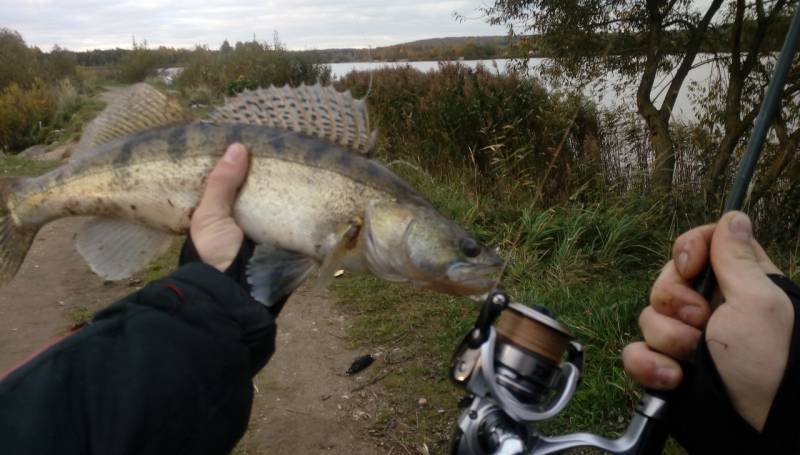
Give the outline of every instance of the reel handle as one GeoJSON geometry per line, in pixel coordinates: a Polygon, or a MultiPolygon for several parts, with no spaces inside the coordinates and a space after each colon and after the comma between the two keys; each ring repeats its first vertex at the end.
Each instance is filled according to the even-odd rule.
{"type": "MultiPolygon", "coordinates": [[[[647,419],[640,435],[634,446],[623,452],[619,455],[661,455],[669,435],[669,430],[665,415],[653,416],[644,415],[647,419]]],[[[642,398],[642,402],[646,402],[656,398],[668,403],[670,400],[671,393],[662,391],[656,391],[648,389],[642,398]]],[[[664,413],[669,412],[669,407],[665,406],[664,413]]],[[[638,408],[636,412],[642,414],[638,408]]]]}
{"type": "Polygon", "coordinates": [[[473,328],[466,337],[467,346],[471,349],[477,349],[488,340],[491,327],[499,316],[509,305],[509,299],[507,295],[500,291],[494,291],[488,296],[483,305],[478,318],[473,328]]]}

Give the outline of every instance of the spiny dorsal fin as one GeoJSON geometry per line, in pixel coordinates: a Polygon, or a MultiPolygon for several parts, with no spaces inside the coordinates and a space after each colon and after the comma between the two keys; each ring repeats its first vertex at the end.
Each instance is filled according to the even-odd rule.
{"type": "Polygon", "coordinates": [[[79,143],[72,155],[73,160],[89,154],[91,150],[114,139],[152,128],[171,124],[187,122],[191,120],[191,113],[175,98],[164,94],[146,83],[140,83],[132,86],[119,95],[110,105],[87,126],[82,135],[79,143]]]}
{"type": "Polygon", "coordinates": [[[375,135],[369,128],[366,101],[354,99],[349,92],[339,93],[331,86],[316,85],[310,86],[302,85],[296,88],[288,86],[263,88],[251,91],[246,91],[226,101],[225,105],[210,114],[207,121],[214,123],[239,123],[269,126],[321,138],[346,147],[354,151],[367,154],[371,151],[375,135]]]}

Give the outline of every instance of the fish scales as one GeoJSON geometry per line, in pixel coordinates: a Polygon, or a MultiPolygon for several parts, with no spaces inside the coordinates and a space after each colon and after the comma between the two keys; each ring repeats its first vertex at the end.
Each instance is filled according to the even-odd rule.
{"type": "Polygon", "coordinates": [[[236,214],[251,237],[260,241],[289,233],[288,245],[299,251],[324,254],[324,250],[308,246],[321,244],[321,238],[300,238],[286,226],[320,224],[320,231],[331,230],[357,216],[366,200],[383,199],[402,199],[424,204],[429,203],[400,179],[372,161],[321,141],[258,125],[215,125],[196,123],[190,125],[160,129],[135,135],[124,140],[112,142],[94,156],[27,182],[10,209],[11,215],[24,224],[43,224],[66,213],[73,215],[105,215],[126,218],[178,234],[187,232],[192,208],[197,204],[208,172],[221,156],[226,144],[237,141],[247,144],[252,158],[250,174],[235,208],[236,214]],[[274,223],[264,223],[265,213],[274,223]]]}

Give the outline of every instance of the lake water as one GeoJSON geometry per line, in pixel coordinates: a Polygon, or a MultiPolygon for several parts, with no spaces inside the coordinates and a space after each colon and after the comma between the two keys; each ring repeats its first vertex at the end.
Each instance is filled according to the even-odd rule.
{"type": "MultiPolygon", "coordinates": [[[[637,87],[635,83],[625,89],[619,94],[612,88],[614,83],[620,80],[619,76],[610,74],[606,83],[597,83],[582,90],[585,95],[602,106],[608,108],[615,108],[623,106],[629,109],[636,110],[635,97],[637,87]]],[[[409,66],[424,72],[437,71],[440,63],[436,61],[416,61],[414,62],[354,62],[329,64],[334,78],[340,78],[353,70],[366,71],[385,68],[409,66]]],[[[711,72],[711,65],[701,65],[691,70],[679,94],[672,116],[677,119],[690,120],[695,118],[688,87],[691,83],[708,84],[711,72]]],[[[482,65],[499,73],[503,73],[507,71],[510,60],[506,59],[494,60],[463,60],[458,62],[463,65],[472,68],[482,65]]],[[[658,107],[669,79],[663,77],[658,80],[653,92],[656,97],[658,107]]],[[[546,63],[546,59],[531,59],[528,64],[532,74],[536,75],[537,69],[546,63]]],[[[707,56],[700,55],[695,61],[704,61],[707,56]]]]}
{"type": "MultiPolygon", "coordinates": [[[[636,82],[626,87],[619,93],[613,88],[613,84],[622,80],[618,75],[608,74],[606,83],[597,83],[583,88],[582,93],[603,107],[614,109],[622,106],[630,110],[635,110],[636,82]]],[[[693,120],[695,115],[688,87],[692,84],[710,84],[711,65],[698,65],[690,71],[677,99],[673,114],[673,118],[681,120],[693,120]]],[[[329,64],[334,78],[341,78],[353,70],[368,71],[384,68],[409,66],[424,72],[435,71],[439,69],[439,61],[416,61],[414,62],[354,62],[329,64]]],[[[497,59],[495,60],[464,60],[457,62],[463,65],[472,68],[482,65],[501,74],[507,72],[510,59],[497,59]]],[[[660,104],[666,86],[669,82],[669,78],[662,76],[657,82],[653,91],[656,96],[656,107],[660,104]]],[[[165,68],[159,70],[159,76],[167,83],[172,83],[183,68],[165,68]]],[[[529,64],[531,74],[535,76],[539,67],[546,63],[546,59],[530,59],[529,64]]],[[[695,61],[705,61],[708,57],[700,54],[695,61]]]]}

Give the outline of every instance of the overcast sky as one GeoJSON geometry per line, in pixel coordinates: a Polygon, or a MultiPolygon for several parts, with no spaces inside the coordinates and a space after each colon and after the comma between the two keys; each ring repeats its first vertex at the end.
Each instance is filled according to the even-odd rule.
{"type": "Polygon", "coordinates": [[[316,49],[336,47],[376,47],[432,37],[486,35],[503,35],[504,28],[490,27],[478,18],[477,8],[486,2],[471,0],[404,0],[400,1],[338,0],[225,0],[221,1],[155,0],[114,1],[82,0],[65,1],[45,0],[0,0],[0,26],[18,31],[28,43],[49,51],[55,43],[72,50],[121,47],[130,49],[133,35],[139,41],[146,39],[150,48],[159,46],[190,47],[202,43],[216,49],[227,38],[231,43],[253,39],[272,41],[273,31],[277,30],[282,41],[291,49],[316,49]],[[471,19],[459,24],[453,17],[454,10],[471,19]]]}

